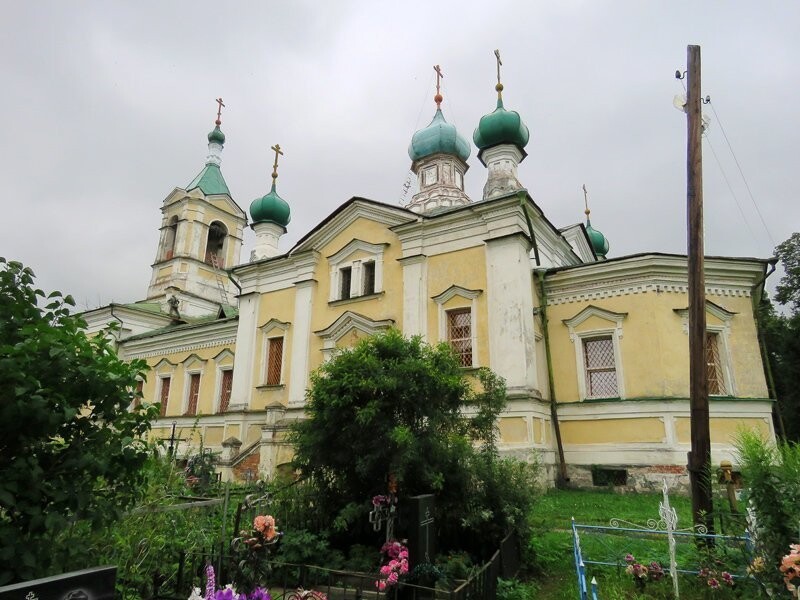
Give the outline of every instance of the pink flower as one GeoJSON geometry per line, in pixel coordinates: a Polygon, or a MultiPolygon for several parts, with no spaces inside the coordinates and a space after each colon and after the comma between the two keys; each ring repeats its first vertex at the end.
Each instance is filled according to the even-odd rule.
{"type": "Polygon", "coordinates": [[[635,559],[632,554],[628,553],[630,554],[626,554],[625,558],[625,562],[630,563],[634,562],[635,559]]]}
{"type": "Polygon", "coordinates": [[[733,586],[734,584],[734,580],[732,575],[728,572],[723,572],[721,575],[723,581],[726,585],[733,586]]]}
{"type": "Polygon", "coordinates": [[[380,570],[381,575],[385,575],[384,576],[388,575],[391,571],[391,567],[387,564],[387,565],[382,566],[380,570]]]}
{"type": "Polygon", "coordinates": [[[382,580],[379,580],[375,582],[376,586],[379,591],[385,591],[387,586],[386,582],[382,580]]]}
{"type": "Polygon", "coordinates": [[[266,529],[267,525],[267,521],[265,516],[260,515],[255,517],[253,525],[254,529],[260,532],[262,532],[266,529]]]}
{"type": "Polygon", "coordinates": [[[714,589],[718,589],[720,586],[719,582],[716,578],[712,577],[708,579],[708,586],[709,586],[714,589]]]}
{"type": "Polygon", "coordinates": [[[398,581],[398,574],[395,572],[391,572],[388,576],[387,580],[388,584],[393,585],[397,583],[398,581]]]}

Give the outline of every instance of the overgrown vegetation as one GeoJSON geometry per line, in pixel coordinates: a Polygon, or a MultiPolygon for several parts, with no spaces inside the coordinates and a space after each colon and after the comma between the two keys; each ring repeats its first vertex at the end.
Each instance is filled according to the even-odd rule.
{"type": "Polygon", "coordinates": [[[781,443],[775,446],[754,432],[742,431],[738,435],[737,449],[743,474],[748,484],[748,496],[756,513],[758,526],[757,533],[756,556],[764,557],[764,565],[760,577],[775,595],[786,594],[783,578],[778,570],[782,557],[789,553],[789,544],[800,544],[800,446],[792,443],[781,443]]]}
{"type": "Polygon", "coordinates": [[[86,337],[83,320],[70,314],[75,301],[57,291],[47,294],[34,286],[34,272],[19,263],[0,258],[0,474],[0,585],[48,574],[77,561],[81,548],[59,542],[87,531],[97,531],[113,522],[141,496],[148,450],[143,439],[155,414],[153,406],[139,406],[129,410],[138,378],[143,376],[143,361],[121,362],[107,336],[86,337]]]}
{"type": "Polygon", "coordinates": [[[374,543],[375,537],[366,519],[372,496],[385,493],[389,474],[397,480],[401,498],[426,493],[436,494],[436,517],[441,548],[477,550],[495,548],[506,531],[516,526],[524,536],[528,532],[527,518],[536,497],[536,464],[498,457],[496,420],[506,404],[504,381],[487,369],[478,369],[472,382],[467,379],[449,344],[430,346],[417,337],[406,340],[396,329],[387,333],[363,339],[353,349],[345,349],[312,374],[306,409],[309,417],[296,425],[292,439],[296,449],[295,465],[316,490],[316,509],[326,516],[333,531],[346,531],[349,542],[374,543]]]}

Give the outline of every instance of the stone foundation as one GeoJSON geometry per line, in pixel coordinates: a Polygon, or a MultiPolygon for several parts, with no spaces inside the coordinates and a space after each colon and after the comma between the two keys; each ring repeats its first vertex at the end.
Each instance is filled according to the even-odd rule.
{"type": "Polygon", "coordinates": [[[567,465],[567,471],[570,487],[582,489],[612,489],[621,493],[633,492],[638,493],[661,493],[664,479],[666,479],[670,494],[689,494],[689,478],[686,466],[676,465],[629,466],[622,465],[567,465]]]}

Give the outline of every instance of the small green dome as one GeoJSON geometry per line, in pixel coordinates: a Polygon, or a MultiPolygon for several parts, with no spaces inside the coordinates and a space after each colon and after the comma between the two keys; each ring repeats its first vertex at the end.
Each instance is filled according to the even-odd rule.
{"type": "Polygon", "coordinates": [[[427,127],[416,132],[413,136],[408,151],[411,160],[415,161],[430,155],[438,153],[444,153],[458,156],[462,161],[466,161],[470,154],[470,145],[456,130],[455,126],[447,122],[442,114],[442,110],[438,108],[431,122],[427,127]]]}
{"type": "Polygon", "coordinates": [[[588,237],[595,252],[600,258],[605,258],[609,250],[609,243],[605,236],[598,230],[592,228],[589,220],[587,219],[586,229],[588,237]]]}
{"type": "Polygon", "coordinates": [[[476,146],[481,150],[497,145],[511,143],[522,149],[527,145],[530,136],[528,128],[523,122],[519,114],[515,111],[508,111],[504,108],[502,99],[498,99],[497,108],[491,113],[483,116],[473,134],[473,140],[476,146]]]}
{"type": "Polygon", "coordinates": [[[208,139],[209,143],[217,143],[223,145],[225,141],[225,136],[218,124],[213,131],[208,134],[208,139]]]}
{"type": "Polygon", "coordinates": [[[269,222],[275,223],[281,226],[286,227],[290,221],[290,209],[288,204],[277,194],[274,181],[273,182],[270,192],[264,196],[256,199],[250,204],[250,214],[254,223],[269,222]]]}

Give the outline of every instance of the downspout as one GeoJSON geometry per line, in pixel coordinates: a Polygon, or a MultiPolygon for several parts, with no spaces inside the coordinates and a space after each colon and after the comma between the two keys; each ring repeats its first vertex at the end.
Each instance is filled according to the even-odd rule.
{"type": "Polygon", "coordinates": [[[114,303],[112,302],[109,306],[110,310],[110,314],[112,318],[113,318],[119,322],[120,326],[118,333],[114,338],[115,340],[115,344],[114,351],[118,352],[120,344],[121,337],[122,331],[122,327],[124,324],[123,320],[114,314],[114,303]]]}
{"type": "Polygon", "coordinates": [[[774,408],[774,419],[777,423],[780,435],[784,441],[787,440],[784,422],[775,384],[771,364],[767,350],[766,341],[764,336],[764,332],[759,319],[759,308],[763,298],[765,281],[776,269],[777,259],[773,259],[769,262],[770,268],[758,282],[751,287],[751,298],[753,298],[753,309],[754,321],[756,328],[760,351],[767,381],[768,391],[771,397],[775,399],[774,408]],[[757,301],[755,300],[756,296],[756,289],[761,285],[761,292],[757,301]]]}
{"type": "Polygon", "coordinates": [[[232,271],[230,270],[225,270],[226,274],[229,279],[235,286],[238,290],[239,291],[239,295],[241,295],[242,289],[241,285],[233,278],[232,271]]]}
{"type": "Polygon", "coordinates": [[[558,488],[563,488],[569,481],[567,474],[563,447],[557,410],[557,401],[555,387],[548,327],[548,321],[546,309],[547,303],[547,298],[545,284],[545,270],[539,271],[540,294],[541,300],[539,310],[541,320],[545,350],[550,394],[550,406],[551,420],[553,424],[556,441],[559,465],[558,477],[556,483],[558,488]]]}

